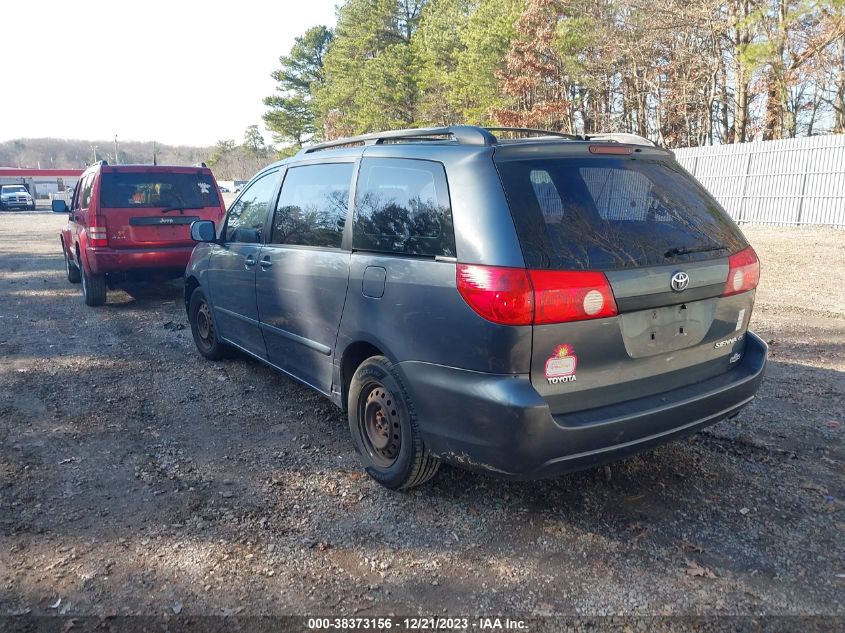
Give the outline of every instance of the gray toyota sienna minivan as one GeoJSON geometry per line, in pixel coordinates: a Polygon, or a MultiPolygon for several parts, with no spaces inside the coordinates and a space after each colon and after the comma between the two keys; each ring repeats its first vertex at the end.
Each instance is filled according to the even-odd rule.
{"type": "Polygon", "coordinates": [[[756,394],[766,362],[767,345],[747,329],[759,276],[759,261],[739,230],[715,200],[666,151],[634,135],[613,134],[579,137],[550,132],[453,126],[372,134],[312,146],[257,173],[231,206],[221,228],[205,220],[192,224],[192,236],[198,242],[186,272],[185,302],[196,345],[203,356],[215,360],[234,348],[249,354],[322,393],[347,411],[352,438],[369,475],[391,489],[409,488],[431,479],[441,462],[517,478],[543,477],[613,461],[736,415],[756,394]]]}

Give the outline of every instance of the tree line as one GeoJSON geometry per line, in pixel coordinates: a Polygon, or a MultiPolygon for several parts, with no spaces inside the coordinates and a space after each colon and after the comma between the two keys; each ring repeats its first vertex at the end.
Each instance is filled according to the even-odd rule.
{"type": "Polygon", "coordinates": [[[194,164],[206,160],[210,154],[210,147],[174,146],[153,142],[119,141],[115,153],[115,144],[113,140],[90,141],[86,140],[49,138],[21,138],[0,143],[0,166],[27,168],[58,169],[83,169],[99,160],[105,160],[112,164],[116,163],[151,164],[154,159],[160,164],[194,164]]]}
{"type": "Polygon", "coordinates": [[[221,180],[247,179],[277,157],[275,148],[267,146],[258,126],[252,125],[245,130],[243,139],[240,143],[234,139],[219,140],[214,147],[173,146],[154,142],[121,141],[115,145],[114,141],[92,141],[48,138],[34,139],[17,139],[0,143],[0,166],[51,169],[83,169],[97,161],[105,160],[111,164],[157,164],[191,165],[205,162],[212,168],[216,177],[221,180]]]}
{"type": "Polygon", "coordinates": [[[273,74],[278,89],[266,99],[265,124],[289,153],[308,141],[336,138],[376,130],[457,123],[545,128],[573,133],[620,131],[638,133],[669,147],[678,147],[845,132],[845,0],[348,0],[339,7],[335,26],[314,26],[299,37],[273,74]]]}

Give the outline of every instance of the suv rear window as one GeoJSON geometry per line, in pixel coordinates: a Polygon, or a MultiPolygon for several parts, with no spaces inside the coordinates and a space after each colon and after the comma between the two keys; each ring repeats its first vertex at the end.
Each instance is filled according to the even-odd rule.
{"type": "Polygon", "coordinates": [[[147,172],[143,173],[121,172],[102,173],[101,185],[100,206],[104,208],[154,208],[161,207],[200,208],[220,205],[212,175],[204,173],[147,172]]]}
{"type": "Polygon", "coordinates": [[[422,256],[455,256],[455,244],[453,224],[445,172],[442,164],[426,160],[366,158],[361,163],[355,199],[355,214],[353,226],[353,248],[363,250],[422,256]]]}
{"type": "Polygon", "coordinates": [[[746,245],[735,225],[710,195],[676,165],[666,161],[623,158],[578,157],[504,161],[497,163],[527,266],[531,268],[569,270],[603,270],[647,266],[712,258],[736,252],[746,245]]]}

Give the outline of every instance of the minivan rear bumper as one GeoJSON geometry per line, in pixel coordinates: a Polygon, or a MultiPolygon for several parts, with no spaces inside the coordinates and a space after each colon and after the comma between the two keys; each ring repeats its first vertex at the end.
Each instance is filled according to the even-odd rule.
{"type": "Polygon", "coordinates": [[[138,270],[184,270],[189,260],[194,247],[189,246],[149,249],[116,249],[90,246],[86,248],[87,263],[91,273],[97,275],[138,270]]]}
{"type": "Polygon", "coordinates": [[[532,386],[527,375],[504,376],[480,373],[421,362],[404,362],[399,365],[407,379],[406,384],[412,396],[425,445],[432,454],[445,461],[467,468],[495,473],[511,478],[532,479],[588,468],[617,460],[694,432],[733,415],[752,401],[761,383],[767,358],[767,345],[749,330],[743,359],[730,371],[702,382],[643,398],[575,413],[553,416],[546,403],[532,386]]]}

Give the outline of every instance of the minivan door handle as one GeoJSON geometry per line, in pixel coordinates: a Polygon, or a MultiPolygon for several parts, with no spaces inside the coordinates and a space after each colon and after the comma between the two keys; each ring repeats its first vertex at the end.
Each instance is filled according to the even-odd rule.
{"type": "Polygon", "coordinates": [[[259,266],[263,269],[261,270],[266,270],[272,266],[272,261],[271,261],[269,256],[266,256],[259,261],[259,266]]]}
{"type": "Polygon", "coordinates": [[[245,268],[249,269],[256,265],[256,261],[254,255],[251,254],[247,256],[246,257],[244,261],[245,268]]]}

